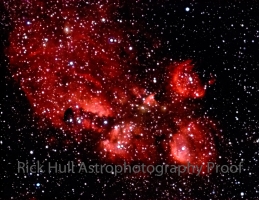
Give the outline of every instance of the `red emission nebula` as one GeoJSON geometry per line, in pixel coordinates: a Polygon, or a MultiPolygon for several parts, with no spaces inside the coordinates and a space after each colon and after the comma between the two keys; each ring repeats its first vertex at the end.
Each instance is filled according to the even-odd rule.
{"type": "MultiPolygon", "coordinates": [[[[110,19],[110,13],[115,9],[111,6],[105,5],[91,5],[91,13],[88,8],[63,7],[55,11],[45,7],[44,2],[37,2],[35,9],[31,8],[28,15],[11,13],[14,27],[10,35],[10,45],[6,51],[10,60],[10,69],[14,79],[18,82],[25,93],[38,120],[38,126],[43,129],[50,126],[73,134],[73,138],[78,141],[86,139],[93,143],[101,161],[106,163],[139,162],[147,164],[158,164],[162,162],[169,164],[182,164],[205,165],[209,162],[216,162],[217,153],[214,139],[217,134],[217,127],[213,121],[199,113],[200,107],[196,100],[204,97],[208,84],[203,84],[198,75],[193,69],[195,64],[190,60],[180,61],[169,64],[159,75],[150,72],[149,79],[139,80],[134,70],[138,64],[134,43],[128,38],[127,34],[134,34],[136,27],[125,27],[119,22],[115,22],[110,19]],[[164,85],[163,98],[156,98],[157,93],[146,84],[147,80],[155,85],[164,85]],[[127,57],[120,56],[122,48],[127,57]],[[81,135],[90,132],[85,136],[81,135]]],[[[203,167],[203,174],[207,174],[206,167],[203,167]]]]}

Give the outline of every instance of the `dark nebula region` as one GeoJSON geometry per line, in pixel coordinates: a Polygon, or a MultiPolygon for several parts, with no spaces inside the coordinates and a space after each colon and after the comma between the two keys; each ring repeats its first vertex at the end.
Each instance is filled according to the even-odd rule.
{"type": "Polygon", "coordinates": [[[258,130],[255,101],[258,89],[258,70],[256,56],[259,33],[256,29],[258,18],[254,20],[242,8],[242,4],[236,4],[215,2],[211,3],[158,1],[96,1],[64,0],[58,1],[22,0],[2,2],[2,57],[1,71],[3,79],[1,83],[5,91],[1,105],[1,119],[2,129],[1,144],[6,156],[3,157],[3,189],[4,199],[131,199],[199,199],[246,198],[259,195],[259,187],[252,177],[257,172],[258,130]],[[123,173],[116,176],[109,174],[77,174],[17,173],[17,162],[27,160],[31,163],[38,161],[46,164],[50,162],[66,163],[71,160],[76,163],[99,164],[157,165],[184,165],[191,164],[202,168],[201,174],[197,177],[195,172],[184,173],[180,175],[167,173],[160,177],[146,173],[123,173]],[[244,162],[244,171],[238,174],[225,173],[207,169],[208,161],[220,165],[234,165],[244,162]],[[246,189],[244,181],[251,178],[250,189],[246,189]],[[232,27],[241,28],[231,33],[225,32],[232,27]],[[231,17],[245,12],[236,21],[231,17]],[[249,65],[253,66],[249,71],[245,71],[249,65]]]}

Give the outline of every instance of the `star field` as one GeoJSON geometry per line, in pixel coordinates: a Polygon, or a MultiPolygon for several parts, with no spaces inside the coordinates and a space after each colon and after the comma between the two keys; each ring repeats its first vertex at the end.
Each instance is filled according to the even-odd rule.
{"type": "Polygon", "coordinates": [[[121,199],[201,199],[242,198],[257,197],[259,193],[258,183],[256,179],[258,171],[258,110],[257,106],[258,94],[258,20],[256,16],[258,5],[253,6],[226,2],[200,3],[160,1],[115,2],[97,1],[92,2],[82,1],[42,1],[12,1],[3,3],[1,18],[1,53],[1,86],[3,90],[0,107],[2,163],[1,178],[5,183],[2,188],[3,198],[20,199],[43,199],[47,198],[82,199],[88,198],[121,199]],[[17,162],[26,160],[33,164],[39,161],[45,165],[49,162],[58,162],[65,165],[68,161],[91,164],[122,164],[171,165],[191,164],[204,167],[199,177],[190,172],[179,175],[167,173],[160,177],[144,173],[134,174],[123,173],[116,176],[109,174],[79,174],[17,173],[17,162]],[[244,163],[242,174],[226,173],[204,170],[207,162],[229,165],[244,163]]]}

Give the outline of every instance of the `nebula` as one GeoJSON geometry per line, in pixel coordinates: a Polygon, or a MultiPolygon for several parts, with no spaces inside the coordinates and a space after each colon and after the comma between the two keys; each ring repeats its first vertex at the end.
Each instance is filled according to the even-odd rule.
{"type": "Polygon", "coordinates": [[[62,129],[74,134],[84,130],[95,133],[90,136],[98,138],[95,148],[102,162],[121,163],[125,161],[129,163],[137,163],[155,164],[163,162],[184,164],[188,162],[197,165],[203,165],[207,162],[216,162],[217,152],[214,139],[217,129],[211,120],[203,116],[197,116],[196,111],[199,105],[189,99],[202,99],[205,95],[206,88],[193,68],[195,64],[192,60],[176,61],[168,65],[157,75],[147,72],[150,82],[157,83],[158,77],[166,77],[157,84],[163,85],[164,91],[160,99],[156,98],[160,91],[155,91],[155,87],[146,87],[145,80],[139,81],[135,69],[139,64],[137,60],[136,42],[130,40],[128,35],[134,33],[135,29],[131,27],[127,28],[111,19],[109,13],[114,8],[110,5],[83,7],[80,10],[72,6],[54,10],[44,7],[44,2],[37,2],[41,5],[37,12],[33,9],[26,15],[12,15],[14,28],[10,36],[10,45],[6,51],[10,60],[10,71],[25,93],[38,120],[38,125],[43,129],[50,126],[62,129]]]}
{"type": "Polygon", "coordinates": [[[197,74],[193,72],[193,68],[194,66],[195,65],[191,64],[191,60],[188,60],[181,63],[176,67],[172,70],[171,75],[170,85],[171,89],[181,96],[185,98],[189,97],[192,98],[200,98],[204,96],[205,92],[205,88],[201,84],[199,78],[197,74]]]}
{"type": "Polygon", "coordinates": [[[188,123],[189,124],[182,125],[178,132],[174,135],[171,144],[170,142],[171,150],[171,154],[174,159],[178,162],[184,164],[190,163],[197,166],[202,166],[203,172],[204,173],[208,172],[206,166],[208,162],[215,162],[215,158],[216,152],[215,144],[213,138],[213,132],[215,133],[213,129],[214,124],[213,126],[212,122],[207,122],[209,121],[202,119],[204,120],[194,120],[188,123]]]}

